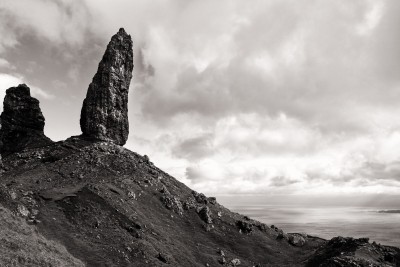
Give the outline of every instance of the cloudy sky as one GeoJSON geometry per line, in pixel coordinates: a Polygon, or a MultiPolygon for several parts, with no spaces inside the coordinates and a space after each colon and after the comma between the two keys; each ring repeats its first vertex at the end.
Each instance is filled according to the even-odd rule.
{"type": "Polygon", "coordinates": [[[29,85],[35,97],[39,98],[46,121],[45,133],[55,141],[80,134],[79,118],[82,101],[109,39],[122,26],[134,39],[135,65],[129,100],[130,136],[126,147],[149,156],[151,160],[189,186],[205,193],[315,194],[400,194],[400,2],[393,0],[356,0],[352,1],[284,0],[255,1],[209,0],[143,1],[135,0],[52,0],[1,0],[0,8],[0,98],[6,89],[23,82],[29,85]]]}

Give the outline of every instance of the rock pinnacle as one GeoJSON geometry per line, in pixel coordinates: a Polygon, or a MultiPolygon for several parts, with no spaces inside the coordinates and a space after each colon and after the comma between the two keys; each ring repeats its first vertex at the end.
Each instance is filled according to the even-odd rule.
{"type": "Polygon", "coordinates": [[[124,145],[128,138],[129,133],[128,110],[128,95],[130,82],[132,78],[133,62],[133,58],[132,41],[131,36],[127,34],[122,27],[111,39],[104,54],[102,59],[99,64],[97,72],[94,76],[86,95],[81,112],[80,124],[84,139],[95,140],[109,141],[119,145],[124,145]]]}
{"type": "Polygon", "coordinates": [[[0,117],[1,121],[0,138],[0,142],[1,154],[4,155],[22,150],[29,147],[37,147],[46,145],[52,142],[49,138],[44,135],[45,119],[41,111],[38,100],[30,96],[30,89],[26,84],[21,84],[16,87],[12,87],[6,90],[6,94],[3,106],[3,111],[0,117]]]}

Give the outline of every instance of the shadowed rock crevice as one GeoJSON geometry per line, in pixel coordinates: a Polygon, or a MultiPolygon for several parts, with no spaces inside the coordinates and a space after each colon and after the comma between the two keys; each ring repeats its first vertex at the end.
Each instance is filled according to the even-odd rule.
{"type": "Polygon", "coordinates": [[[129,133],[128,112],[128,95],[130,82],[132,78],[133,61],[132,38],[121,28],[118,33],[113,36],[98,67],[97,73],[95,74],[87,92],[81,112],[80,124],[84,139],[92,140],[99,140],[112,142],[119,145],[124,145],[128,138],[129,133]]]}
{"type": "Polygon", "coordinates": [[[2,155],[7,155],[11,153],[20,151],[26,148],[31,148],[43,146],[52,143],[50,139],[44,135],[45,120],[39,105],[39,101],[30,95],[30,89],[26,84],[21,84],[16,87],[12,87],[7,90],[3,106],[3,111],[0,117],[1,118],[0,141],[0,150],[2,155]]]}

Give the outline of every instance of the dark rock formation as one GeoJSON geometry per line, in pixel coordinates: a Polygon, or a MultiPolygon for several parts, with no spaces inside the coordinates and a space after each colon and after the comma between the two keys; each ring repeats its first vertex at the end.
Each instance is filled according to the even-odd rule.
{"type": "Polygon", "coordinates": [[[197,192],[193,190],[192,193],[192,194],[197,202],[201,204],[208,204],[208,200],[206,196],[204,194],[200,193],[197,192]]]}
{"type": "Polygon", "coordinates": [[[210,224],[213,222],[211,215],[211,209],[210,211],[209,207],[205,206],[199,210],[198,214],[199,216],[205,223],[210,224]]]}
{"type": "Polygon", "coordinates": [[[32,148],[46,145],[52,142],[50,139],[45,136],[43,130],[44,130],[45,120],[40,109],[38,100],[30,96],[30,88],[24,84],[18,85],[20,86],[9,88],[6,92],[3,107],[3,111],[1,115],[0,146],[1,154],[4,155],[22,150],[29,147],[32,148]]]}
{"type": "Polygon", "coordinates": [[[183,207],[181,202],[179,198],[171,194],[168,189],[164,186],[163,186],[160,191],[161,194],[162,192],[162,197],[161,195],[160,199],[165,207],[176,212],[176,213],[181,214],[183,213],[183,207]]]}
{"type": "Polygon", "coordinates": [[[245,234],[250,234],[253,230],[253,224],[242,220],[238,220],[236,223],[236,224],[240,231],[241,232],[245,234]]]}
{"type": "Polygon", "coordinates": [[[113,36],[98,67],[97,73],[95,74],[87,92],[81,112],[80,125],[83,133],[83,137],[90,140],[97,140],[110,141],[123,146],[127,141],[129,132],[128,113],[128,94],[130,82],[132,77],[133,63],[133,58],[132,41],[131,36],[126,33],[124,29],[121,28],[118,33],[113,36]]]}

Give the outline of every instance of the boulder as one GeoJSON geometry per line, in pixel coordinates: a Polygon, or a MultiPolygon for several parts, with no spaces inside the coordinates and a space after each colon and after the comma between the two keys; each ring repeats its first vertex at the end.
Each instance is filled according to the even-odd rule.
{"type": "Polygon", "coordinates": [[[163,186],[160,191],[161,194],[162,192],[162,197],[161,195],[160,199],[163,204],[167,209],[172,210],[177,213],[181,215],[183,214],[183,207],[182,203],[179,198],[171,194],[168,189],[164,186],[163,186]]]}
{"type": "Polygon", "coordinates": [[[296,234],[289,234],[288,236],[288,240],[291,245],[299,247],[302,247],[306,242],[305,238],[303,236],[296,234]]]}
{"type": "Polygon", "coordinates": [[[199,210],[198,214],[199,216],[205,223],[210,224],[214,221],[212,221],[211,213],[211,209],[210,211],[209,207],[205,206],[199,210]]]}
{"type": "Polygon", "coordinates": [[[200,193],[199,193],[193,190],[192,193],[192,194],[197,202],[201,204],[208,204],[208,199],[204,194],[200,193]]]}
{"type": "Polygon", "coordinates": [[[12,87],[6,90],[6,95],[4,99],[3,111],[0,117],[1,121],[0,138],[0,150],[2,155],[6,155],[11,153],[20,151],[26,148],[31,148],[43,146],[52,143],[50,139],[44,135],[45,119],[41,111],[38,100],[30,96],[30,89],[26,84],[21,84],[16,87],[12,87]]]}
{"type": "Polygon", "coordinates": [[[289,237],[288,234],[285,233],[282,229],[278,229],[278,234],[276,239],[280,240],[284,239],[288,241],[289,241],[289,237]]]}
{"type": "Polygon", "coordinates": [[[241,261],[239,259],[235,258],[236,259],[232,259],[230,263],[230,266],[237,266],[241,265],[241,261]]]}
{"type": "Polygon", "coordinates": [[[112,142],[119,145],[124,145],[128,138],[129,133],[128,112],[128,95],[129,87],[132,77],[133,61],[132,38],[121,28],[118,33],[114,35],[108,45],[104,55],[98,66],[98,69],[88,89],[87,94],[82,106],[80,124],[84,139],[90,140],[98,140],[112,142]]]}
{"type": "Polygon", "coordinates": [[[238,220],[236,223],[237,227],[238,227],[240,232],[246,234],[250,234],[253,230],[253,224],[242,220],[238,220]]]}

